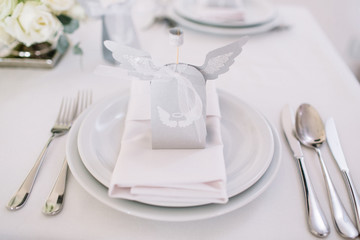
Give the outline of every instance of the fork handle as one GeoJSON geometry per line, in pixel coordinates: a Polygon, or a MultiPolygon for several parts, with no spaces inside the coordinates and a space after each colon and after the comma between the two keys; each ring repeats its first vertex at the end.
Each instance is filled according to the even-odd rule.
{"type": "Polygon", "coordinates": [[[56,134],[52,134],[52,135],[48,140],[46,144],[42,150],[39,156],[34,165],[30,171],[20,187],[10,200],[7,206],[8,210],[17,210],[24,206],[30,194],[36,178],[39,170],[43,161],[45,155],[51,142],[55,138],[56,134]]]}
{"type": "Polygon", "coordinates": [[[64,201],[64,197],[66,189],[66,183],[68,166],[66,158],[65,158],[60,172],[55,183],[51,192],[43,208],[43,213],[47,215],[55,215],[61,211],[63,206],[64,201]]]}

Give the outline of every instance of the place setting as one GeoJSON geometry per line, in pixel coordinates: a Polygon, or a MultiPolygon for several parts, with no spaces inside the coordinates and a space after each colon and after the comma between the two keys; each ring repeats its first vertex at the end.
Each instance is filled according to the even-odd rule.
{"type": "MultiPolygon", "coordinates": [[[[131,81],[131,88],[92,104],[92,93],[79,94],[76,100],[62,102],[59,115],[69,118],[65,126],[61,126],[61,132],[57,127],[64,122],[58,119],[51,130],[52,135],[23,183],[7,204],[7,208],[12,211],[22,208],[30,195],[38,173],[50,144],[55,137],[67,135],[66,154],[62,167],[42,210],[45,215],[55,216],[63,209],[68,169],[84,189],[101,202],[114,209],[131,215],[148,219],[166,221],[187,221],[205,219],[222,215],[244,206],[256,198],[267,189],[275,177],[280,166],[281,152],[280,140],[277,132],[264,115],[245,101],[234,95],[216,88],[216,79],[230,70],[232,65],[249,38],[244,37],[232,43],[216,48],[204,56],[204,62],[200,67],[179,61],[179,50],[184,41],[184,31],[179,28],[171,28],[169,32],[169,42],[176,50],[176,61],[163,66],[156,63],[149,54],[132,45],[126,45],[118,41],[104,41],[104,47],[120,65],[100,66],[95,71],[97,75],[115,76],[120,70],[129,72],[126,81],[131,81]]],[[[192,15],[184,15],[188,11],[185,6],[175,2],[174,11],[189,21],[217,28],[245,28],[262,25],[274,18],[276,14],[268,7],[257,2],[244,5],[250,12],[233,21],[208,22],[204,19],[190,19],[192,15]],[[255,15],[266,14],[265,18],[255,15]]],[[[73,32],[79,25],[75,20],[74,27],[73,32]]]]}
{"type": "Polygon", "coordinates": [[[179,49],[183,41],[183,31],[177,28],[169,30],[169,41],[177,50],[176,63],[158,66],[146,52],[113,41],[105,41],[105,45],[112,53],[114,58],[123,64],[115,67],[98,68],[97,74],[111,75],[111,70],[116,75],[119,67],[129,73],[128,80],[132,82],[130,89],[108,97],[93,105],[78,118],[69,133],[66,149],[67,160],[72,174],[84,189],[101,202],[114,209],[128,214],[148,219],[166,221],[185,221],[205,219],[221,215],[244,206],[265,191],[275,177],[280,166],[281,147],[279,137],[276,130],[260,112],[238,97],[216,89],[216,77],[227,72],[247,41],[246,37],[207,53],[203,66],[195,66],[179,62],[179,49]]]}
{"type": "Polygon", "coordinates": [[[166,16],[182,27],[201,32],[219,35],[228,35],[233,36],[258,34],[278,29],[287,28],[281,18],[275,5],[269,1],[263,0],[241,0],[213,1],[209,0],[205,1],[195,0],[175,0],[167,9],[166,16]]]}

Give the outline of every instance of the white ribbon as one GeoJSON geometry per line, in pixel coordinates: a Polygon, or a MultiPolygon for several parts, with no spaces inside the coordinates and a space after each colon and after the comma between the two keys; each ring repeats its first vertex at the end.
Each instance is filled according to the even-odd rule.
{"type": "Polygon", "coordinates": [[[156,75],[151,81],[172,81],[176,80],[178,88],[177,89],[178,104],[179,110],[181,115],[186,117],[186,122],[183,126],[179,124],[179,127],[185,127],[190,125],[194,123],[195,128],[197,137],[200,143],[206,136],[206,128],[202,128],[203,125],[198,121],[202,116],[203,108],[203,104],[201,99],[198,93],[189,79],[183,76],[182,73],[185,72],[189,65],[181,64],[176,64],[168,66],[165,66],[159,70],[159,71],[156,75]]]}
{"type": "MultiPolygon", "coordinates": [[[[186,64],[174,64],[163,66],[156,65],[148,54],[138,49],[132,48],[123,44],[110,41],[105,41],[105,46],[112,52],[112,56],[119,62],[121,68],[128,70],[129,75],[135,76],[146,81],[177,81],[178,107],[181,115],[186,117],[187,122],[176,126],[185,127],[195,123],[196,130],[199,141],[201,141],[206,135],[206,129],[201,121],[197,121],[202,117],[203,109],[203,104],[201,98],[190,80],[185,77],[182,73],[186,73],[190,66],[186,64]]],[[[110,76],[109,72],[104,71],[104,75],[110,76]]],[[[101,74],[101,69],[96,72],[101,74]]],[[[181,36],[183,34],[177,34],[177,36],[181,36]]],[[[200,71],[198,75],[203,75],[200,71]]],[[[116,76],[115,70],[113,75],[116,76]]],[[[193,67],[196,71],[197,67],[193,67]]],[[[158,108],[162,106],[154,106],[158,108]]]]}
{"type": "MultiPolygon", "coordinates": [[[[182,75],[190,65],[182,64],[172,64],[174,65],[165,66],[159,69],[155,72],[153,72],[153,78],[140,78],[141,80],[148,81],[162,81],[166,82],[173,81],[177,81],[178,88],[177,89],[177,93],[179,110],[182,115],[187,116],[188,120],[195,124],[195,127],[198,139],[200,142],[206,136],[206,132],[201,127],[198,120],[202,117],[203,105],[202,101],[199,95],[190,80],[182,75]]],[[[96,74],[109,77],[119,77],[119,74],[124,74],[124,70],[119,69],[119,67],[99,66],[95,70],[96,74]]],[[[141,61],[143,60],[140,56],[136,61],[141,61]]],[[[136,75],[136,73],[135,76],[140,77],[136,75]]]]}

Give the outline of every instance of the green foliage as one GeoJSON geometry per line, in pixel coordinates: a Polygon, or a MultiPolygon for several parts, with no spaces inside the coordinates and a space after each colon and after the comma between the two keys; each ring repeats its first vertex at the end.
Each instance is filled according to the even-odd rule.
{"type": "Polygon", "coordinates": [[[62,54],[65,53],[65,52],[69,46],[69,43],[66,37],[67,36],[61,35],[57,43],[57,47],[56,48],[58,52],[62,54]]]}
{"type": "Polygon", "coordinates": [[[66,15],[60,14],[62,15],[57,16],[57,17],[62,24],[64,28],[64,32],[67,33],[72,33],[76,30],[78,29],[79,25],[79,21],[70,17],[66,15]]]}
{"type": "Polygon", "coordinates": [[[76,55],[83,55],[83,51],[79,45],[80,45],[80,42],[78,42],[73,48],[73,53],[76,55]]]}

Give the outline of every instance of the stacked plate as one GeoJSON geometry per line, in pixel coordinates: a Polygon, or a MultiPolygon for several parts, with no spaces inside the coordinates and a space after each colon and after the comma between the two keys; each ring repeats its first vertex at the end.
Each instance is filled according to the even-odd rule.
{"type": "MultiPolygon", "coordinates": [[[[228,1],[229,2],[234,2],[233,6],[215,6],[213,2],[217,2],[215,1],[185,0],[176,0],[169,12],[169,17],[178,22],[181,26],[202,32],[220,35],[250,35],[265,32],[275,28],[281,24],[276,8],[269,2],[265,0],[246,0],[228,1]],[[203,2],[211,2],[206,4],[203,2]]],[[[217,1],[223,3],[224,1],[217,1]]]]}
{"type": "Polygon", "coordinates": [[[117,95],[106,99],[90,108],[79,117],[73,126],[68,136],[67,149],[67,159],[73,175],[86,191],[105,204],[117,210],[133,215],[150,219],[169,221],[185,221],[202,219],[221,215],[243,206],[257,197],[269,186],[275,176],[280,165],[280,145],[277,133],[263,116],[243,101],[223,91],[219,91],[219,98],[222,115],[222,134],[224,145],[224,153],[227,175],[227,184],[228,194],[230,198],[228,204],[195,204],[191,206],[183,206],[179,205],[173,206],[159,206],[121,199],[108,198],[108,187],[121,145],[121,137],[124,126],[128,97],[127,93],[117,95]]]}

